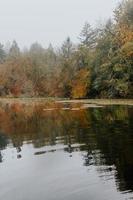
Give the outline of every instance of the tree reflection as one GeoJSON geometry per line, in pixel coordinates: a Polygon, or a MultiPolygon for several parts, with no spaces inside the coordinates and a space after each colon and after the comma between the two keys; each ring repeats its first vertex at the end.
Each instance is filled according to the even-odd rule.
{"type": "Polygon", "coordinates": [[[4,148],[5,150],[5,146],[6,147],[8,143],[8,139],[5,134],[4,134],[0,132],[0,162],[2,162],[2,154],[1,152],[4,148]]]}
{"type": "MultiPolygon", "coordinates": [[[[85,157],[85,164],[87,167],[90,162],[90,158],[91,154],[93,155],[93,159],[96,165],[100,166],[104,165],[108,167],[103,169],[109,172],[113,170],[112,166],[115,166],[116,174],[115,172],[117,187],[118,187],[120,191],[130,190],[133,191],[133,132],[132,134],[133,126],[133,115],[131,108],[123,107],[118,107],[120,106],[116,107],[113,107],[109,109],[95,109],[91,112],[92,118],[92,123],[91,130],[87,130],[94,133],[94,137],[96,142],[96,148],[95,148],[95,145],[93,149],[93,154],[89,149],[85,157]],[[95,149],[99,150],[99,152],[95,151],[95,149]]],[[[99,168],[98,171],[102,173],[102,169],[99,168]]],[[[93,141],[90,141],[90,144],[93,144],[93,141]]]]}
{"type": "MultiPolygon", "coordinates": [[[[83,164],[88,167],[91,165],[97,166],[98,174],[112,174],[114,171],[117,186],[120,191],[130,190],[133,191],[133,132],[132,134],[133,126],[133,109],[125,106],[110,106],[106,108],[96,108],[71,110],[72,105],[66,105],[71,109],[69,110],[62,109],[59,105],[51,105],[53,109],[49,110],[42,104],[29,105],[17,103],[12,104],[0,105],[0,130],[7,134],[0,134],[0,151],[7,147],[9,137],[13,145],[17,150],[18,158],[22,158],[20,153],[24,142],[31,142],[35,148],[38,148],[48,146],[62,145],[64,150],[72,156],[74,151],[81,151],[83,156],[83,164]],[[78,147],[73,145],[78,144],[78,147]]],[[[38,151],[34,154],[37,155],[48,153],[45,151],[38,151]]],[[[56,151],[55,147],[48,152],[54,152],[56,151]]],[[[2,155],[0,152],[0,162],[2,162],[2,155]]]]}

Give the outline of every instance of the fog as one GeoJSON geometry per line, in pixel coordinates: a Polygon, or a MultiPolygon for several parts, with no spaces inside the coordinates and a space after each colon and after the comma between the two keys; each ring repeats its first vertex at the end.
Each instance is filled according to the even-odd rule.
{"type": "Polygon", "coordinates": [[[64,39],[69,35],[73,41],[76,42],[78,41],[78,36],[80,32],[85,21],[87,21],[92,24],[99,23],[99,21],[104,21],[113,15],[113,10],[116,6],[118,4],[118,0],[57,0],[22,0],[24,1],[16,0],[0,0],[0,23],[1,27],[0,34],[0,42],[5,44],[8,41],[17,40],[20,47],[28,46],[32,43],[36,41],[40,43],[45,47],[51,42],[55,46],[60,45],[64,39]]]}

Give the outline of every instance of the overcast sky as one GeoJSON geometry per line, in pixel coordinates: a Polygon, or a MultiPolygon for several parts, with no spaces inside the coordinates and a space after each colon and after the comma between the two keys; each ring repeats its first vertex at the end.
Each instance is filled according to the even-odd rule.
{"type": "Polygon", "coordinates": [[[60,45],[64,39],[69,35],[75,43],[79,34],[82,28],[85,21],[87,21],[93,24],[98,21],[107,19],[112,16],[113,10],[119,2],[118,0],[0,0],[0,42],[4,43],[8,41],[12,41],[14,39],[17,41],[20,47],[28,46],[32,43],[36,41],[40,42],[46,48],[50,42],[55,46],[60,45]]]}

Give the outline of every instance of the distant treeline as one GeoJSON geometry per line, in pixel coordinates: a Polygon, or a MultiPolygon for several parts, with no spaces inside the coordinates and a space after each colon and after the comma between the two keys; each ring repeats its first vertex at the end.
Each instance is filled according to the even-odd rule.
{"type": "Polygon", "coordinates": [[[51,45],[46,49],[37,43],[32,44],[30,48],[21,51],[16,41],[15,41],[7,48],[0,43],[0,96],[23,97],[31,97],[35,96],[50,97],[88,98],[133,98],[133,0],[125,0],[119,4],[115,10],[113,19],[109,19],[105,24],[98,25],[97,27],[93,27],[88,23],[86,22],[79,37],[79,44],[73,44],[68,36],[60,48],[54,49],[51,45]]]}

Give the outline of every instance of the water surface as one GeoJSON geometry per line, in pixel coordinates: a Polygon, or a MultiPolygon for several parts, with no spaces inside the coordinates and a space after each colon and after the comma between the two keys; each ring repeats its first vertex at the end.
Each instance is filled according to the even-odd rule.
{"type": "Polygon", "coordinates": [[[49,103],[37,103],[30,104],[17,102],[7,103],[0,102],[0,200],[7,200],[89,200],[124,200],[133,199],[133,106],[120,105],[89,106],[80,104],[68,103],[63,103],[58,105],[49,103]]]}

